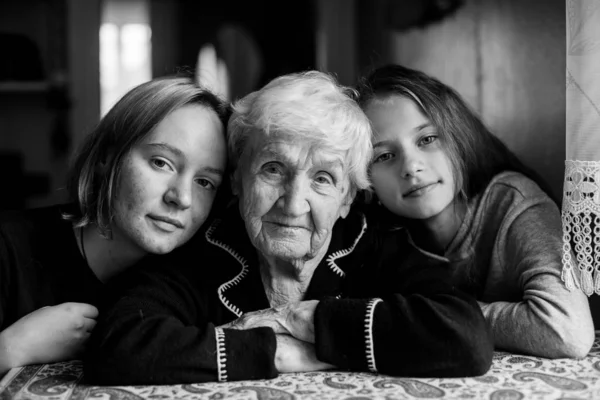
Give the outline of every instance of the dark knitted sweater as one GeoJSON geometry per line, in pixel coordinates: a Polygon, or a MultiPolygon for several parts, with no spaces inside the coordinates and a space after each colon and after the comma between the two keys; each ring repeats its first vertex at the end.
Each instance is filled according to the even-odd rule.
{"type": "MultiPolygon", "coordinates": [[[[248,239],[244,225],[237,211],[230,211],[230,216],[214,222],[185,246],[160,259],[160,263],[129,271],[113,286],[93,334],[84,366],[88,383],[113,385],[166,384],[272,378],[278,375],[274,362],[276,339],[272,328],[238,330],[217,328],[245,313],[270,307],[260,277],[256,250],[248,239]]],[[[361,212],[354,210],[347,218],[336,222],[327,253],[315,271],[304,299],[320,299],[314,318],[317,358],[343,370],[370,371],[402,376],[439,377],[481,375],[489,369],[492,357],[492,339],[477,302],[455,288],[445,268],[409,248],[403,230],[384,233],[368,226],[367,219],[361,212]],[[417,266],[406,270],[403,265],[417,266]]]]}

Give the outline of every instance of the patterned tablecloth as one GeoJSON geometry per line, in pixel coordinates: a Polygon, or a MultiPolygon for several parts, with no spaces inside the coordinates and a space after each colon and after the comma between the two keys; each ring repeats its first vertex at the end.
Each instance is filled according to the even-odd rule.
{"type": "Polygon", "coordinates": [[[0,382],[0,399],[107,400],[162,399],[254,399],[258,400],[327,399],[363,400],[370,399],[481,399],[504,400],[535,399],[600,399],[600,331],[597,331],[594,347],[587,357],[581,360],[558,359],[554,360],[496,352],[492,368],[485,376],[471,378],[433,379],[399,378],[368,373],[326,372],[283,374],[276,379],[266,380],[163,386],[98,387],[81,384],[82,366],[80,361],[30,366],[11,370],[0,382]]]}

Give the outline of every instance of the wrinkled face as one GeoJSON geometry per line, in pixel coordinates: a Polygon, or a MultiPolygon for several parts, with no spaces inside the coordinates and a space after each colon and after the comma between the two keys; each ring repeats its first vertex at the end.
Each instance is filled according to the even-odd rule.
{"type": "Polygon", "coordinates": [[[138,144],[124,157],[114,205],[113,238],[130,244],[133,248],[145,253],[164,254],[181,245],[191,238],[204,222],[211,208],[218,187],[221,183],[226,163],[226,146],[221,124],[215,112],[201,105],[187,105],[170,113],[138,144]]]}
{"type": "Polygon", "coordinates": [[[334,225],[338,218],[347,216],[351,199],[348,195],[350,184],[346,170],[343,155],[338,152],[331,151],[321,145],[304,141],[288,135],[274,135],[267,137],[261,132],[250,138],[234,177],[234,192],[240,197],[240,211],[245,223],[248,234],[253,245],[265,256],[290,261],[311,259],[326,252],[334,225]]]}
{"type": "Polygon", "coordinates": [[[405,97],[394,95],[381,99],[374,99],[368,105],[365,111],[372,124],[374,131],[374,156],[371,171],[372,184],[379,199],[384,206],[396,215],[408,218],[425,220],[436,217],[448,210],[455,197],[455,183],[451,163],[444,150],[435,128],[422,112],[415,102],[405,97]]]}

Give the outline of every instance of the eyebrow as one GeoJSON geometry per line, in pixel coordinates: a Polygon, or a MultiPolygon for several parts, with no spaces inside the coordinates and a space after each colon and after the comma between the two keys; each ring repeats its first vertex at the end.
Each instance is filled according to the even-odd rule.
{"type": "MultiPolygon", "coordinates": [[[[385,140],[375,143],[373,146],[374,149],[388,145],[392,144],[394,142],[391,140],[385,140]]],[[[413,129],[413,131],[418,132],[419,132],[429,127],[433,126],[430,122],[426,122],[422,124],[413,129]]]]}
{"type": "Polygon", "coordinates": [[[171,153],[176,156],[182,158],[186,158],[184,153],[179,149],[166,143],[162,142],[157,142],[159,143],[152,143],[146,144],[149,146],[155,148],[161,149],[171,153]]]}
{"type": "MultiPolygon", "coordinates": [[[[314,164],[336,167],[343,169],[344,168],[343,157],[336,155],[329,156],[325,154],[316,158],[312,157],[314,164]]],[[[263,150],[258,159],[261,159],[261,161],[265,158],[272,158],[278,161],[286,162],[290,162],[289,157],[285,154],[279,151],[273,150],[268,148],[263,150]]]]}
{"type": "MultiPolygon", "coordinates": [[[[179,158],[187,159],[187,158],[183,152],[179,149],[166,143],[163,142],[151,143],[147,144],[147,145],[154,148],[158,148],[168,152],[179,158]]],[[[209,166],[205,166],[203,170],[217,175],[222,177],[225,173],[222,169],[216,168],[209,166]]]]}

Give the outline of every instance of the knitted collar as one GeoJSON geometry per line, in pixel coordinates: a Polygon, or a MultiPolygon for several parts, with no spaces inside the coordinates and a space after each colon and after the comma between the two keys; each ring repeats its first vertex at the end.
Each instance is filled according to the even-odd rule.
{"type": "MultiPolygon", "coordinates": [[[[246,312],[269,307],[260,277],[257,250],[251,243],[246,232],[245,224],[236,208],[231,207],[227,217],[215,220],[205,232],[207,242],[222,249],[231,260],[225,263],[238,266],[226,273],[226,277],[218,288],[218,296],[223,305],[238,317],[246,312]]],[[[316,299],[341,295],[341,283],[348,269],[362,265],[365,252],[366,240],[361,240],[367,229],[367,220],[362,213],[353,211],[344,219],[339,219],[334,226],[329,247],[325,255],[315,270],[306,294],[306,299],[316,299]]]]}

